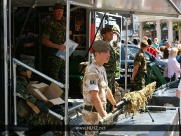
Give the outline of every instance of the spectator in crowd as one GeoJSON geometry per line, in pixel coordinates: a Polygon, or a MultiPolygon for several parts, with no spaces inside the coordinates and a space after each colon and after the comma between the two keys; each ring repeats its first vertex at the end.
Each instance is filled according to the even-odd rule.
{"type": "Polygon", "coordinates": [[[176,75],[176,79],[178,79],[180,76],[181,72],[180,65],[176,59],[177,53],[178,53],[178,49],[176,48],[171,48],[170,51],[170,53],[168,61],[168,78],[171,79],[174,75],[175,74],[176,75]]]}
{"type": "Polygon", "coordinates": [[[162,39],[162,40],[159,45],[160,46],[165,46],[165,42],[168,41],[166,39],[162,39]]]}
{"type": "MultiPolygon", "coordinates": [[[[159,59],[163,58],[163,55],[161,51],[160,52],[160,48],[158,42],[158,38],[154,38],[153,44],[152,45],[156,50],[156,55],[157,53],[156,57],[159,59]]],[[[163,46],[162,45],[162,47],[163,47],[163,46]]]]}
{"type": "Polygon", "coordinates": [[[121,43],[123,43],[124,45],[125,41],[124,38],[123,40],[122,38],[121,43]]]}
{"type": "Polygon", "coordinates": [[[181,63],[181,48],[178,48],[178,52],[176,58],[179,63],[181,63]]]}
{"type": "Polygon", "coordinates": [[[163,54],[165,47],[165,46],[160,46],[159,49],[163,54]]]}
{"type": "Polygon", "coordinates": [[[165,43],[165,47],[164,51],[163,56],[164,59],[168,59],[169,57],[170,44],[167,40],[165,43]]]}
{"type": "Polygon", "coordinates": [[[158,39],[156,38],[155,37],[152,45],[157,51],[159,48],[158,39]]]}
{"type": "Polygon", "coordinates": [[[134,38],[132,43],[137,46],[138,46],[138,40],[134,38]]]}
{"type": "Polygon", "coordinates": [[[157,57],[157,54],[156,50],[152,45],[151,47],[152,43],[151,39],[149,39],[147,40],[149,47],[148,45],[147,51],[153,55],[153,56],[157,57]]]}

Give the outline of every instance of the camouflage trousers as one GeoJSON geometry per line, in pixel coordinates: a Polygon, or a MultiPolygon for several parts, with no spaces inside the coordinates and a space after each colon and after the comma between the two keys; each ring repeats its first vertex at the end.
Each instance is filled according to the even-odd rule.
{"type": "MultiPolygon", "coordinates": [[[[111,73],[107,73],[107,75],[108,85],[114,97],[115,91],[115,84],[114,86],[115,82],[115,73],[113,72],[111,73]]],[[[106,110],[107,112],[111,112],[112,110],[112,104],[108,101],[106,106],[106,110]]]]}
{"type": "MultiPolygon", "coordinates": [[[[99,123],[99,119],[100,121],[102,117],[100,116],[98,112],[93,112],[87,111],[83,109],[82,112],[82,118],[85,126],[86,125],[98,125],[99,123]]],[[[93,130],[95,131],[90,130],[89,131],[85,131],[85,136],[96,136],[97,133],[98,135],[98,131],[93,130]]]]}
{"type": "MultiPolygon", "coordinates": [[[[59,58],[55,56],[47,57],[47,55],[44,59],[43,66],[42,64],[42,69],[43,73],[52,78],[56,80],[57,81],[61,82],[61,83],[65,84],[65,62],[64,60],[59,58]]],[[[65,99],[63,98],[65,98],[65,94],[63,93],[61,96],[61,98],[65,99]]],[[[44,81],[48,84],[50,84],[50,82],[48,81],[44,81]]]]}
{"type": "Polygon", "coordinates": [[[59,58],[55,56],[46,56],[44,59],[43,66],[42,64],[42,69],[43,73],[52,78],[56,80],[62,82],[60,83],[65,83],[65,62],[64,60],[59,58]]]}
{"type": "Polygon", "coordinates": [[[145,75],[144,74],[142,75],[136,75],[134,81],[134,91],[138,91],[144,88],[145,86],[145,75]]]}
{"type": "Polygon", "coordinates": [[[56,136],[63,136],[64,132],[64,122],[61,120],[60,120],[56,117],[48,113],[41,113],[37,114],[33,112],[33,113],[29,115],[26,119],[26,122],[29,124],[33,125],[38,129],[43,128],[41,127],[46,128],[46,127],[50,128],[53,132],[53,135],[56,136]]]}
{"type": "Polygon", "coordinates": [[[107,75],[108,85],[114,96],[115,90],[115,84],[114,86],[115,80],[115,73],[107,73],[107,75]]]}

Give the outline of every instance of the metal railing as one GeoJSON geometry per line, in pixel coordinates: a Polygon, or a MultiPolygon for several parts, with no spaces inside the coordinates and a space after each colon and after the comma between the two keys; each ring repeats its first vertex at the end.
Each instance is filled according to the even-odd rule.
{"type": "MultiPolygon", "coordinates": [[[[14,77],[13,81],[14,81],[13,87],[14,85],[14,93],[13,91],[14,97],[14,125],[17,125],[17,100],[16,96],[18,96],[22,97],[20,93],[19,95],[16,91],[16,77],[17,79],[16,72],[16,68],[17,64],[18,64],[28,69],[42,77],[45,78],[50,81],[58,85],[63,88],[64,88],[64,84],[62,84],[62,83],[55,80],[40,72],[27,65],[23,63],[17,59],[13,58],[12,61],[13,59],[13,79],[14,77]]],[[[49,113],[55,116],[61,120],[65,119],[63,117],[63,116],[60,115],[53,111],[49,109],[49,113]]]]}

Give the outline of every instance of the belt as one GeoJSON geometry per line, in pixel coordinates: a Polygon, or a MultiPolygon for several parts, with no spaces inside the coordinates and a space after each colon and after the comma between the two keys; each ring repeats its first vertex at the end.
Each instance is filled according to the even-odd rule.
{"type": "MultiPolygon", "coordinates": [[[[97,112],[96,108],[93,106],[89,105],[85,105],[84,108],[84,110],[93,112],[97,112]]],[[[104,110],[106,110],[106,106],[103,106],[104,110]]]]}

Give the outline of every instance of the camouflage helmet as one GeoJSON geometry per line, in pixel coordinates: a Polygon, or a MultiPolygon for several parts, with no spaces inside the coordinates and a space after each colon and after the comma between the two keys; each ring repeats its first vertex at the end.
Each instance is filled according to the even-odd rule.
{"type": "Polygon", "coordinates": [[[115,24],[112,28],[113,33],[117,33],[118,35],[119,37],[120,35],[120,29],[118,25],[119,24],[115,24]]]}
{"type": "MultiPolygon", "coordinates": [[[[32,61],[30,60],[22,60],[22,64],[23,63],[33,68],[35,68],[35,67],[32,61]]],[[[18,72],[27,70],[28,69],[20,65],[19,66],[18,64],[17,69],[18,72]]]]}

